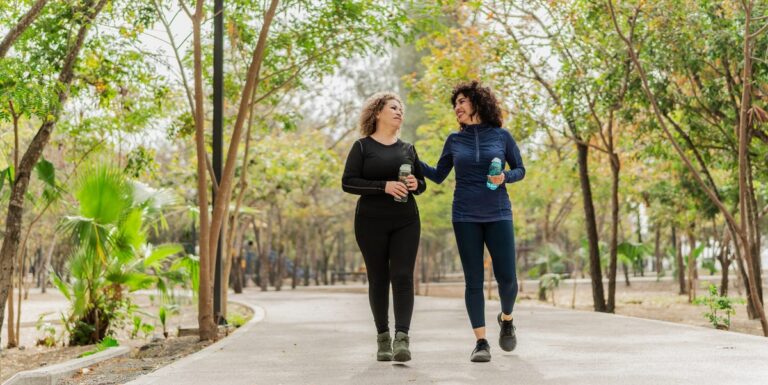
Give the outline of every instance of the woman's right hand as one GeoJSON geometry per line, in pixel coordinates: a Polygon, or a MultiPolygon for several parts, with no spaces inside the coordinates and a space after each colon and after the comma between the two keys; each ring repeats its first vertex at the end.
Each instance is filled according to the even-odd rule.
{"type": "Polygon", "coordinates": [[[402,198],[408,195],[408,190],[405,184],[401,182],[397,181],[387,181],[385,187],[385,193],[397,198],[402,198]]]}

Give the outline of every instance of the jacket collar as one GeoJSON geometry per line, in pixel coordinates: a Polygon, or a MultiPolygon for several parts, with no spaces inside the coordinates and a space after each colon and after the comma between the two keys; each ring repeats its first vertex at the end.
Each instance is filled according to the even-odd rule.
{"type": "Polygon", "coordinates": [[[477,133],[482,132],[492,128],[493,127],[489,124],[485,123],[481,123],[479,124],[475,124],[467,125],[463,126],[463,130],[462,131],[470,133],[479,132],[477,133]]]}

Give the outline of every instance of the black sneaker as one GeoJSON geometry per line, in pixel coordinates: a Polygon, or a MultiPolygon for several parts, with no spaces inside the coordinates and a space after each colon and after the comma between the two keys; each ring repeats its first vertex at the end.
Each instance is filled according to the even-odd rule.
{"type": "Polygon", "coordinates": [[[515,349],[517,341],[515,332],[515,328],[513,324],[513,320],[506,321],[502,320],[502,313],[500,312],[497,318],[500,328],[499,344],[502,350],[509,352],[513,351],[515,349]]]}
{"type": "Polygon", "coordinates": [[[486,339],[481,339],[477,341],[476,346],[471,355],[470,361],[474,362],[488,362],[491,360],[490,347],[486,339]]]}

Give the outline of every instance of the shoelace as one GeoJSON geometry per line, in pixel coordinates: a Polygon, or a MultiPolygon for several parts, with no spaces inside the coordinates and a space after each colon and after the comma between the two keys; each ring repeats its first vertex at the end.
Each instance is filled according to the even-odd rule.
{"type": "Polygon", "coordinates": [[[501,325],[502,330],[503,334],[507,335],[511,335],[513,331],[513,323],[510,319],[510,321],[506,321],[502,320],[501,325]]]}

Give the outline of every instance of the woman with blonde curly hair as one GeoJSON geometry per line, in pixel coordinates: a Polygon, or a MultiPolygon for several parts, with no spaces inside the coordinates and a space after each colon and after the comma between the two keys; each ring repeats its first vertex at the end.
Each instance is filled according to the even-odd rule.
{"type": "Polygon", "coordinates": [[[411,359],[408,334],[413,310],[414,296],[413,275],[416,255],[420,237],[420,220],[418,208],[413,196],[422,193],[426,188],[418,156],[413,145],[402,141],[398,137],[404,114],[403,103],[395,93],[382,92],[374,95],[365,102],[360,116],[360,127],[362,138],[354,142],[347,158],[341,186],[345,192],[359,195],[355,218],[355,235],[366,265],[369,284],[369,299],[377,332],[377,361],[407,361],[411,359]],[[388,321],[389,295],[390,282],[392,287],[395,322],[395,337],[393,342],[390,336],[388,321]],[[407,173],[408,169],[412,170],[408,176],[400,179],[399,173],[407,173]]]}

